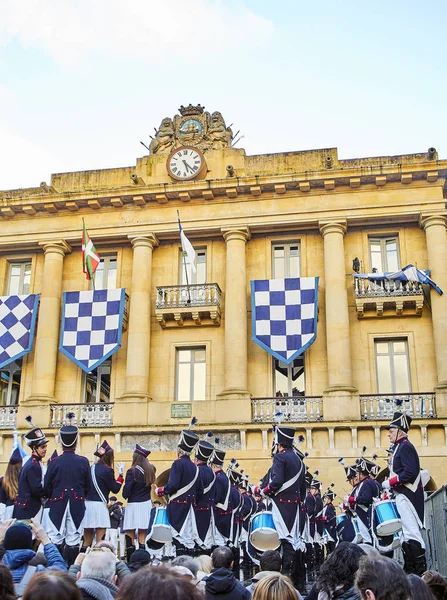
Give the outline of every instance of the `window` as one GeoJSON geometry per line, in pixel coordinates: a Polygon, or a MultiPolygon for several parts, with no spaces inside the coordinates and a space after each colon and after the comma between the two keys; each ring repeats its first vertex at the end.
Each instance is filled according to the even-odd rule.
{"type": "Polygon", "coordinates": [[[206,284],[206,249],[196,250],[196,272],[194,273],[192,269],[187,255],[180,250],[180,265],[179,263],[180,271],[180,285],[206,284]],[[188,282],[186,278],[186,273],[187,271],[188,282]]]}
{"type": "Polygon", "coordinates": [[[375,340],[375,346],[377,385],[378,393],[390,394],[399,393],[407,393],[411,392],[411,385],[408,354],[408,345],[406,339],[392,339],[390,340],[375,340]]]}
{"type": "Polygon", "coordinates": [[[380,273],[387,272],[393,272],[400,269],[400,262],[398,242],[398,237],[385,237],[381,238],[369,238],[370,251],[371,271],[375,270],[380,273]]]}
{"type": "Polygon", "coordinates": [[[9,263],[8,285],[7,294],[10,295],[26,295],[30,293],[31,267],[31,262],[9,263]]]}
{"type": "Polygon", "coordinates": [[[206,352],[204,347],[196,348],[178,348],[176,360],[176,401],[186,401],[205,400],[206,396],[206,352]]]}
{"type": "MultiPolygon", "coordinates": [[[[94,283],[95,289],[116,289],[117,265],[117,259],[116,255],[102,257],[94,275],[94,283]]],[[[90,282],[91,289],[93,289],[93,283],[90,282]]]]}
{"type": "Polygon", "coordinates": [[[85,379],[85,403],[110,403],[111,371],[111,360],[107,360],[90,373],[86,374],[85,379]]]}
{"type": "Polygon", "coordinates": [[[18,359],[4,367],[0,371],[0,387],[1,405],[5,406],[8,405],[17,405],[19,397],[22,365],[22,360],[18,359]]]}
{"type": "Polygon", "coordinates": [[[296,243],[289,243],[285,244],[274,244],[272,250],[273,254],[272,263],[273,278],[281,279],[282,278],[293,278],[300,277],[300,246],[296,243]]]}
{"type": "Polygon", "coordinates": [[[299,396],[305,396],[305,390],[304,357],[302,354],[289,365],[283,363],[276,359],[273,359],[274,373],[274,394],[276,397],[299,396]]]}

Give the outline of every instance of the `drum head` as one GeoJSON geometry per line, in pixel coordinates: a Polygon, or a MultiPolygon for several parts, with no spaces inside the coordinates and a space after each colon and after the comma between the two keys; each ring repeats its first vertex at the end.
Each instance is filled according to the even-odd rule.
{"type": "Polygon", "coordinates": [[[259,551],[263,552],[267,550],[275,550],[279,547],[280,543],[278,533],[274,530],[265,528],[261,528],[251,533],[250,540],[253,547],[259,551]]]}
{"type": "Polygon", "coordinates": [[[377,534],[382,537],[384,536],[393,535],[398,532],[402,529],[402,525],[400,519],[392,519],[394,520],[389,520],[377,525],[377,534]]]}
{"type": "Polygon", "coordinates": [[[172,541],[172,532],[170,527],[164,526],[159,526],[155,525],[152,532],[151,539],[152,540],[158,543],[166,543],[172,541]]]}

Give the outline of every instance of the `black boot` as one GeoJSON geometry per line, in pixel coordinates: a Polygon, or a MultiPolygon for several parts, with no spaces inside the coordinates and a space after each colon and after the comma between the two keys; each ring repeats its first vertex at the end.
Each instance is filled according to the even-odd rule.
{"type": "Polygon", "coordinates": [[[132,555],[135,550],[135,546],[134,546],[132,538],[126,535],[125,538],[125,542],[126,550],[125,548],[126,557],[126,561],[129,563],[132,555]]]}
{"type": "Polygon", "coordinates": [[[303,551],[297,550],[295,553],[291,575],[291,579],[294,586],[297,589],[302,593],[306,594],[306,574],[305,555],[303,551]]]}
{"type": "Polygon", "coordinates": [[[234,558],[233,565],[233,573],[236,579],[240,581],[240,552],[239,548],[237,548],[233,547],[232,550],[234,558]]]}
{"type": "Polygon", "coordinates": [[[56,545],[57,548],[62,557],[64,558],[65,542],[56,545]]]}
{"type": "Polygon", "coordinates": [[[282,574],[286,576],[290,577],[293,570],[293,564],[295,556],[295,552],[292,545],[287,541],[283,540],[281,541],[282,555],[282,574]]]}
{"type": "Polygon", "coordinates": [[[407,542],[402,542],[402,549],[404,560],[404,569],[405,573],[410,574],[414,573],[413,555],[412,550],[409,543],[407,542]]]}
{"type": "Polygon", "coordinates": [[[66,545],[65,548],[64,553],[64,557],[66,562],[68,566],[69,567],[74,564],[75,561],[79,553],[79,546],[70,546],[66,545]]]}
{"type": "Polygon", "coordinates": [[[420,577],[427,569],[427,565],[425,551],[422,547],[420,543],[414,540],[410,540],[409,545],[411,550],[413,562],[413,569],[412,573],[420,577]]]}

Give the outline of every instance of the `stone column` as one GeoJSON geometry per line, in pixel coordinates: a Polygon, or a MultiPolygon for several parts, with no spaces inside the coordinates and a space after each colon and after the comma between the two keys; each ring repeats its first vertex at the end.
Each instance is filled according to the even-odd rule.
{"type": "MultiPolygon", "coordinates": [[[[34,350],[34,367],[31,394],[25,401],[26,411],[32,406],[37,407],[30,413],[43,428],[49,421],[49,404],[56,401],[54,396],[58,348],[59,344],[62,290],[63,262],[64,257],[71,249],[64,239],[40,243],[44,252],[44,265],[36,336],[34,350]]],[[[19,409],[18,421],[19,427],[24,417],[19,409]]]]}
{"type": "Polygon", "coordinates": [[[237,414],[237,420],[251,421],[250,393],[247,389],[248,346],[247,313],[246,249],[246,244],[250,237],[249,229],[244,226],[239,227],[223,228],[222,232],[226,243],[226,271],[224,333],[224,358],[225,368],[224,381],[225,389],[218,395],[217,400],[225,400],[227,405],[216,408],[216,422],[232,422],[237,414]],[[234,408],[227,403],[234,403],[234,408]]]}
{"type": "Polygon", "coordinates": [[[430,270],[430,276],[433,280],[445,293],[441,296],[433,289],[430,293],[432,320],[437,369],[436,408],[438,417],[447,417],[447,295],[447,237],[446,233],[447,217],[443,215],[421,215],[421,226],[425,229],[428,259],[428,266],[430,270]]]}
{"type": "Polygon", "coordinates": [[[323,237],[324,249],[325,298],[328,378],[329,387],[324,391],[324,420],[343,420],[360,418],[360,409],[357,392],[352,383],[352,374],[349,319],[346,281],[344,243],[344,236],[347,230],[346,222],[320,222],[320,231],[323,237]]]}
{"type": "MultiPolygon", "coordinates": [[[[133,247],[133,259],[129,317],[127,340],[127,354],[125,391],[114,407],[114,424],[141,424],[143,419],[142,404],[146,405],[150,399],[149,392],[149,364],[151,321],[152,252],[159,243],[157,237],[151,233],[134,236],[129,236],[133,247]]],[[[144,412],[144,423],[146,416],[146,412],[144,412]]]]}

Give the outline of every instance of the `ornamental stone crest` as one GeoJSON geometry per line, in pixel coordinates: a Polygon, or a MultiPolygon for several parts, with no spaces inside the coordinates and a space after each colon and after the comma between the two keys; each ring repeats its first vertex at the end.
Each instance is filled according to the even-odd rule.
{"type": "Polygon", "coordinates": [[[201,104],[194,106],[190,105],[186,107],[182,106],[178,109],[180,114],[175,115],[173,119],[167,117],[163,119],[156,133],[149,146],[150,154],[169,154],[173,148],[185,145],[195,146],[203,151],[211,149],[219,149],[230,147],[233,137],[232,129],[226,126],[225,122],[220,112],[216,111],[210,114],[201,104]]]}

